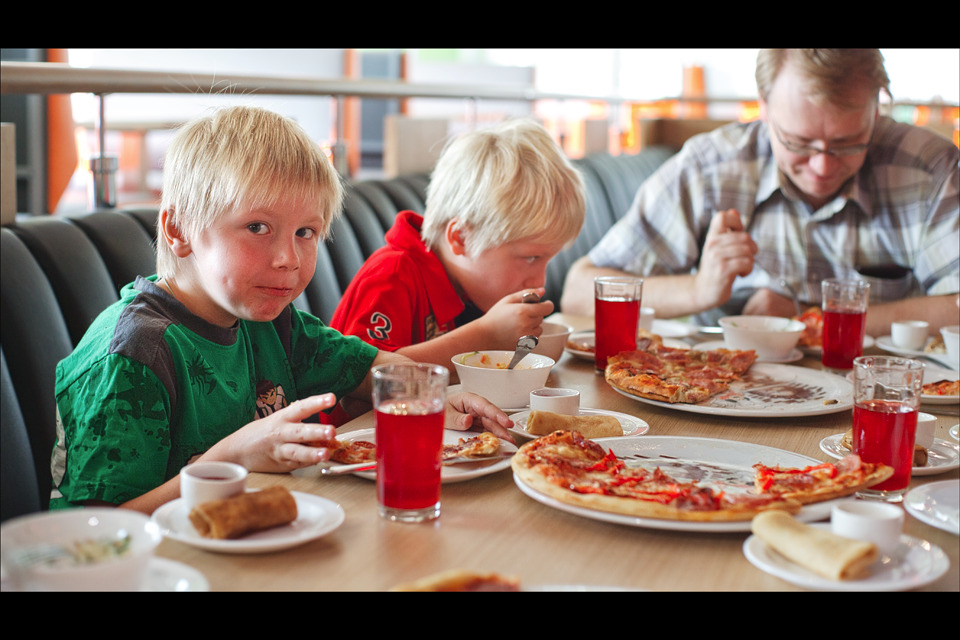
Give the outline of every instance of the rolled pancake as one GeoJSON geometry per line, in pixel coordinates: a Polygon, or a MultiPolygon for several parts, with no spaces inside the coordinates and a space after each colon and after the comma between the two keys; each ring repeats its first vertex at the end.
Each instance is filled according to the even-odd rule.
{"type": "Polygon", "coordinates": [[[590,415],[570,416],[545,411],[533,410],[528,415],[526,422],[526,431],[531,434],[540,436],[547,435],[559,430],[579,432],[588,439],[623,435],[623,429],[619,421],[616,417],[608,415],[590,415]]]}
{"type": "Polygon", "coordinates": [[[798,565],[832,580],[848,580],[860,578],[868,573],[868,567],[880,557],[876,545],[870,542],[849,539],[836,535],[829,531],[801,523],[785,512],[779,511],[766,511],[755,516],[752,521],[752,532],[769,546],[798,565]]]}
{"type": "Polygon", "coordinates": [[[274,486],[260,491],[252,491],[228,498],[202,503],[193,508],[189,514],[189,519],[201,536],[216,539],[235,539],[253,532],[287,524],[295,520],[298,514],[295,498],[285,487],[274,486]]]}

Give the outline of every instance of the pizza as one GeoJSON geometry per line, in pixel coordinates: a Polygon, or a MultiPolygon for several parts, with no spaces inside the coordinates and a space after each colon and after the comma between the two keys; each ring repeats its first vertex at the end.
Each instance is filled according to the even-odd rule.
{"type": "Polygon", "coordinates": [[[331,455],[331,460],[342,464],[358,464],[368,462],[372,462],[376,460],[376,451],[374,443],[368,441],[358,440],[344,442],[336,441],[335,447],[331,455]]]}
{"type": "Polygon", "coordinates": [[[799,316],[792,318],[800,321],[806,326],[798,341],[798,345],[802,347],[822,347],[823,315],[820,307],[810,307],[799,316]]]}
{"type": "Polygon", "coordinates": [[[960,379],[956,380],[941,380],[929,383],[923,384],[922,391],[922,395],[941,396],[953,396],[960,395],[960,379]]]}
{"type": "MultiPolygon", "coordinates": [[[[495,455],[499,451],[500,441],[496,436],[488,432],[483,432],[473,437],[460,438],[456,443],[443,443],[442,456],[443,461],[456,457],[483,457],[495,455]]],[[[343,464],[357,464],[376,461],[376,448],[374,443],[364,440],[342,441],[337,440],[330,448],[334,449],[331,455],[331,460],[343,464]]]]}
{"type": "Polygon", "coordinates": [[[520,591],[520,579],[514,576],[508,576],[493,572],[485,573],[460,569],[453,569],[393,587],[391,591],[398,592],[513,592],[520,591]]]}
{"type": "Polygon", "coordinates": [[[755,475],[755,489],[760,492],[798,501],[803,504],[825,501],[854,494],[859,491],[884,481],[893,475],[893,468],[879,463],[869,463],[862,461],[858,455],[851,454],[833,463],[824,463],[800,469],[765,466],[761,463],[754,465],[755,475]]]}
{"type": "Polygon", "coordinates": [[[727,491],[710,485],[674,479],[657,467],[630,466],[595,441],[585,438],[577,431],[558,431],[522,445],[511,461],[514,473],[525,484],[538,492],[567,504],[634,517],[689,521],[744,521],[765,510],[782,509],[794,514],[803,506],[798,501],[767,494],[756,493],[747,486],[741,492],[727,491]]]}
{"type": "Polygon", "coordinates": [[[705,351],[669,347],[656,340],[639,340],[637,350],[621,352],[609,358],[605,373],[605,380],[612,386],[629,394],[644,398],[670,403],[699,403],[727,390],[731,383],[740,380],[758,358],[754,350],[734,350],[722,348],[705,351]]]}

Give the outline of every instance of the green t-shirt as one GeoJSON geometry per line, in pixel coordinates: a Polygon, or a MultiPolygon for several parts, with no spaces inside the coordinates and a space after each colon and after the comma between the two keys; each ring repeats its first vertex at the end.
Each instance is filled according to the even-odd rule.
{"type": "Polygon", "coordinates": [[[378,350],[357,338],[344,336],[313,316],[290,306],[274,322],[239,322],[226,330],[201,320],[149,279],[140,278],[121,290],[121,300],[107,308],[95,321],[73,353],[57,365],[55,390],[58,412],[58,440],[52,466],[55,488],[51,497],[51,508],[73,506],[89,499],[119,504],[149,491],[178,474],[187,461],[244,425],[306,396],[330,392],[339,398],[356,388],[367,374],[378,350]]]}

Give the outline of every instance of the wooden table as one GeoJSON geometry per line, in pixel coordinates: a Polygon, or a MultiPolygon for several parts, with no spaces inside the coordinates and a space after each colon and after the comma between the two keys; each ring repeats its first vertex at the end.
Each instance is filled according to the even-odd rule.
{"type": "MultiPolygon", "coordinates": [[[[341,504],[347,520],[334,532],[299,547],[260,555],[234,555],[205,551],[174,540],[164,539],[157,554],[192,566],[204,574],[213,590],[297,590],[376,591],[453,567],[515,575],[528,587],[565,585],[652,590],[716,591],[797,590],[796,586],[752,566],[741,550],[748,533],[677,532],[613,524],[566,513],[544,505],[522,493],[509,470],[442,487],[442,517],[428,524],[389,523],[378,517],[374,482],[353,475],[317,478],[252,473],[249,484],[254,488],[282,484],[292,490],[319,495],[341,504]]],[[[743,419],[690,413],[634,401],[613,391],[593,369],[593,363],[564,354],[549,376],[547,386],[579,389],[584,407],[603,408],[636,415],[651,425],[648,434],[728,439],[784,449],[825,461],[831,459],[818,448],[823,437],[850,429],[851,412],[812,417],[776,419],[743,419]]],[[[946,551],[951,563],[948,573],[924,589],[960,592],[960,538],[906,515],[905,533],[931,542],[946,551]]],[[[936,437],[954,443],[947,430],[958,421],[956,405],[924,405],[923,410],[938,415],[936,437]]],[[[955,470],[940,475],[915,477],[910,487],[960,477],[955,470]]],[[[369,413],[340,428],[344,432],[374,426],[369,413]]],[[[587,318],[565,318],[577,328],[592,326],[587,318]]],[[[798,364],[818,368],[820,362],[808,357],[798,364]]]]}

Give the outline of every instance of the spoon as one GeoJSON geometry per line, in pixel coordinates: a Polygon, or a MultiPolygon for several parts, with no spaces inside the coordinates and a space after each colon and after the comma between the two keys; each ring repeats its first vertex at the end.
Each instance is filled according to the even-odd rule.
{"type": "Polygon", "coordinates": [[[508,369],[512,369],[528,354],[538,345],[538,337],[531,335],[522,336],[518,341],[515,353],[507,368],[508,369]]]}

